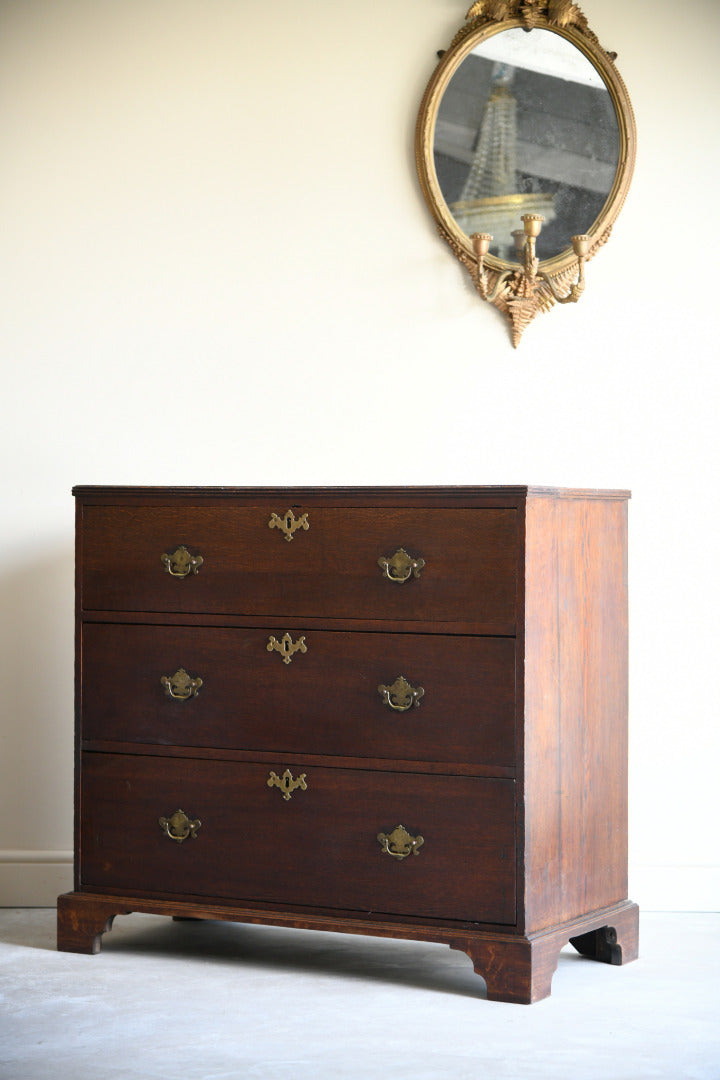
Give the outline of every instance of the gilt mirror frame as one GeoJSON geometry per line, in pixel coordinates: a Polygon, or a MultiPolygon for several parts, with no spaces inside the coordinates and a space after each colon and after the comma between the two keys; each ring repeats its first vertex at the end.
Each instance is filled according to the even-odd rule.
{"type": "Polygon", "coordinates": [[[478,0],[469,8],[464,26],[457,33],[447,51],[438,53],[440,60],[428,84],[418,114],[415,143],[416,163],[422,192],[442,236],[469,273],[481,298],[490,300],[510,320],[513,345],[517,346],[524,329],[540,311],[547,311],[557,303],[575,302],[584,288],[583,263],[590,260],[607,241],[630,187],[636,152],[635,119],[627,90],[615,65],[616,54],[605,50],[589,26],[587,18],[572,0],[478,0]],[[571,245],[551,258],[534,262],[535,277],[526,252],[524,272],[518,248],[518,263],[487,253],[480,259],[477,246],[456,222],[439,185],[434,156],[436,126],[442,98],[458,68],[477,46],[507,29],[545,29],[567,40],[586,57],[607,87],[616,115],[619,140],[618,160],[614,181],[601,211],[585,231],[585,253],[581,259],[571,245]],[[580,268],[580,287],[575,283],[580,268]]]}

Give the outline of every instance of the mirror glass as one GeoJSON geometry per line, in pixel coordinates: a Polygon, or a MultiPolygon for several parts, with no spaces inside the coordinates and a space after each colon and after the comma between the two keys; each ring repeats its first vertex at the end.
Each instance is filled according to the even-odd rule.
{"type": "Polygon", "coordinates": [[[590,232],[607,201],[615,181],[620,153],[620,132],[613,99],[598,71],[582,52],[563,36],[541,28],[526,30],[514,27],[488,37],[463,59],[449,81],[438,107],[433,144],[433,156],[438,183],[449,212],[465,236],[484,231],[495,237],[489,252],[506,261],[517,261],[512,230],[522,229],[521,213],[542,214],[546,219],[536,248],[539,259],[549,260],[569,248],[572,235],[590,232]]]}

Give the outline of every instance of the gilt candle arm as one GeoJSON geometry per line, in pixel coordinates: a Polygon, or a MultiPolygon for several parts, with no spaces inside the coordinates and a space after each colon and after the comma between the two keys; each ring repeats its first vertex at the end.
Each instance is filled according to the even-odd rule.
{"type": "Polygon", "coordinates": [[[476,286],[483,299],[491,303],[495,301],[504,287],[506,282],[513,272],[509,271],[499,275],[492,290],[488,290],[487,273],[484,266],[484,257],[488,253],[490,244],[493,239],[492,235],[485,233],[476,233],[470,236],[477,261],[475,280],[476,286]]]}
{"type": "Polygon", "coordinates": [[[575,303],[579,300],[585,289],[585,276],[584,267],[591,240],[589,236],[584,234],[570,237],[574,252],[578,260],[578,277],[576,282],[571,285],[569,293],[563,295],[558,292],[551,278],[544,273],[538,275],[550,290],[555,301],[560,304],[575,303]]]}
{"type": "MultiPolygon", "coordinates": [[[[520,216],[523,222],[525,237],[525,242],[522,249],[525,275],[532,283],[537,276],[539,261],[536,255],[536,239],[540,234],[545,218],[539,214],[529,213],[520,216]]],[[[516,237],[516,248],[518,242],[516,237]]]]}

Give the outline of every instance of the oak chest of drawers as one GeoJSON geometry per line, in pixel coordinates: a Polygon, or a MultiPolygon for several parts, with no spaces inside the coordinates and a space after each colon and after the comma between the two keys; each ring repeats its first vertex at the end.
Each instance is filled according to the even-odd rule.
{"type": "Polygon", "coordinates": [[[637,954],[637,907],[627,901],[627,493],[510,487],[374,489],[209,489],[77,488],[76,832],[75,891],[58,899],[58,948],[94,953],[115,915],[134,911],[283,925],[442,942],[468,953],[494,1000],[530,1002],[547,995],[560,948],[570,940],[582,955],[612,963],[628,962],[637,954]]]}

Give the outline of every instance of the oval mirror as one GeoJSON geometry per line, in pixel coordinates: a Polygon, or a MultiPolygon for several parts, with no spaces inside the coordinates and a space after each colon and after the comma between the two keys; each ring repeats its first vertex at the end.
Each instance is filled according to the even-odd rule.
{"type": "Polygon", "coordinates": [[[467,22],[441,60],[427,88],[418,117],[416,155],[422,190],[443,236],[468,269],[480,294],[494,303],[512,320],[514,345],[532,316],[556,303],[575,302],[584,289],[584,265],[606,241],[629,188],[635,153],[634,118],[626,89],[614,65],[614,55],[603,51],[579,9],[567,0],[540,0],[532,6],[520,0],[481,0],[470,9],[467,22]],[[487,7],[500,12],[502,19],[483,13],[487,7]]]}

